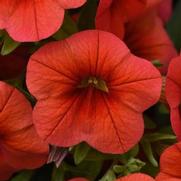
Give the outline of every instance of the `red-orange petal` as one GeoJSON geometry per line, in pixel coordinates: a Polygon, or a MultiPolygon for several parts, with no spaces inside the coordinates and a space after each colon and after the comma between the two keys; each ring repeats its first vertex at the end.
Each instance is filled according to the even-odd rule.
{"type": "Polygon", "coordinates": [[[145,174],[139,173],[134,173],[136,174],[131,174],[127,176],[123,177],[120,178],[115,181],[154,181],[156,180],[151,177],[145,174]]]}
{"type": "Polygon", "coordinates": [[[11,177],[10,176],[16,171],[16,169],[12,167],[8,164],[7,163],[7,162],[2,155],[1,151],[0,153],[0,161],[1,159],[0,164],[0,171],[1,169],[0,176],[0,181],[9,180],[7,179],[11,177]]]}
{"type": "Polygon", "coordinates": [[[160,2],[160,0],[126,0],[128,1],[120,0],[110,0],[104,1],[106,0],[100,0],[97,12],[96,19],[96,28],[102,30],[108,31],[113,33],[122,39],[124,37],[125,27],[125,23],[130,22],[130,21],[134,20],[146,12],[152,7],[160,2]]]}
{"type": "Polygon", "coordinates": [[[168,179],[181,179],[181,144],[180,142],[176,144],[172,146],[171,146],[165,150],[161,156],[160,161],[160,174],[157,176],[156,181],[162,181],[168,179]]]}
{"type": "Polygon", "coordinates": [[[32,124],[32,109],[30,104],[26,98],[16,89],[6,84],[7,83],[0,82],[0,111],[1,109],[0,116],[0,139],[1,151],[4,158],[10,166],[17,169],[34,168],[41,166],[46,161],[48,149],[48,145],[43,142],[38,136],[32,124]]]}
{"type": "Polygon", "coordinates": [[[172,60],[169,66],[168,72],[166,80],[166,98],[170,107],[171,113],[171,121],[172,127],[177,136],[180,141],[181,139],[181,117],[180,113],[181,95],[181,79],[180,75],[181,69],[181,56],[179,56],[173,59],[172,60]]]}
{"type": "Polygon", "coordinates": [[[103,152],[112,153],[121,153],[125,152],[135,145],[141,138],[143,131],[143,127],[142,112],[150,106],[157,102],[160,96],[161,84],[161,78],[159,73],[153,65],[149,62],[140,58],[133,56],[122,41],[115,36],[107,32],[92,30],[78,33],[63,41],[51,43],[43,47],[34,54],[30,59],[27,71],[27,84],[30,91],[38,100],[33,113],[35,125],[39,134],[50,143],[59,146],[67,147],[85,141],[95,148],[103,152]],[[100,78],[106,82],[109,92],[105,93],[90,87],[83,89],[77,88],[81,80],[89,76],[95,76],[100,78]]]}
{"type": "Polygon", "coordinates": [[[12,2],[12,0],[1,0],[0,13],[0,28],[2,29],[6,29],[12,38],[18,41],[24,42],[29,41],[36,41],[49,37],[59,29],[63,21],[64,17],[64,8],[72,8],[81,6],[86,1],[84,0],[70,0],[65,2],[65,0],[60,0],[56,1],[52,0],[48,0],[44,1],[45,0],[35,1],[24,1],[18,2],[17,0],[12,2]]]}
{"type": "Polygon", "coordinates": [[[124,38],[124,42],[125,41],[127,45],[135,55],[142,57],[151,61],[155,60],[159,60],[162,65],[163,66],[158,69],[160,70],[162,74],[166,74],[170,60],[174,57],[178,55],[170,39],[163,26],[163,24],[159,18],[158,18],[154,12],[151,12],[140,18],[135,21],[128,23],[126,27],[126,34],[124,38]]]}

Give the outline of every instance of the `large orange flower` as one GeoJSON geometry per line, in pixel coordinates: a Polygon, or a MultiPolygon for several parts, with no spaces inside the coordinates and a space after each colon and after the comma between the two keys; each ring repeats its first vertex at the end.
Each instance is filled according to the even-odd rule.
{"type": "Polygon", "coordinates": [[[0,180],[7,179],[14,171],[22,169],[30,169],[38,167],[42,165],[46,160],[48,150],[48,146],[38,137],[32,124],[32,109],[30,103],[26,99],[19,91],[12,87],[0,81],[0,141],[0,171],[1,169],[0,176],[0,180]]]}
{"type": "Polygon", "coordinates": [[[12,38],[18,41],[37,41],[46,38],[54,33],[58,30],[62,23],[64,18],[64,9],[76,8],[84,4],[86,0],[0,0],[0,29],[6,29],[12,38]]]}
{"type": "Polygon", "coordinates": [[[47,142],[57,146],[66,147],[85,141],[99,151],[113,153],[122,153],[127,151],[140,140],[144,130],[142,114],[143,111],[158,101],[160,95],[161,83],[160,74],[150,62],[132,55],[129,50],[121,40],[112,34],[100,31],[92,30],[78,33],[65,40],[58,42],[54,42],[46,45],[32,55],[29,62],[27,72],[27,84],[30,91],[38,100],[33,113],[35,125],[40,136],[44,138],[47,142]]]}
{"type": "Polygon", "coordinates": [[[156,181],[180,181],[181,179],[181,142],[180,142],[176,144],[172,146],[171,146],[165,150],[161,156],[160,161],[160,172],[156,178],[156,181]]]}
{"type": "Polygon", "coordinates": [[[181,101],[181,56],[178,56],[172,60],[169,66],[166,82],[166,98],[170,107],[171,113],[171,121],[172,127],[176,134],[179,140],[181,140],[181,101]]]}

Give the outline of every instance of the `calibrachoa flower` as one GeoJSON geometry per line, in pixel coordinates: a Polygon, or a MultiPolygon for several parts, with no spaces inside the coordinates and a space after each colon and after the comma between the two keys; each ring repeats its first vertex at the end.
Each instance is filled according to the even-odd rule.
{"type": "Polygon", "coordinates": [[[22,169],[32,169],[40,166],[46,162],[48,147],[44,142],[40,140],[32,124],[32,109],[30,103],[26,99],[19,91],[3,82],[0,82],[0,141],[0,180],[4,180],[8,178],[14,171],[22,169]]]}
{"type": "Polygon", "coordinates": [[[86,0],[19,0],[0,0],[0,29],[6,29],[12,38],[18,41],[24,42],[25,41],[37,41],[49,37],[59,29],[63,21],[64,17],[64,10],[66,9],[75,8],[79,7],[84,4],[86,0]]]}
{"type": "Polygon", "coordinates": [[[124,29],[124,24],[136,19],[147,11],[152,7],[159,3],[162,0],[126,0],[128,1],[122,0],[110,0],[104,1],[106,0],[100,0],[96,17],[96,28],[99,29],[108,31],[113,33],[117,35],[118,37],[123,38],[125,30],[124,29]]]}
{"type": "Polygon", "coordinates": [[[163,26],[162,21],[158,15],[156,9],[161,1],[159,0],[149,1],[151,0],[142,0],[144,1],[139,0],[133,1],[134,0],[125,1],[121,0],[113,1],[115,0],[110,1],[106,1],[102,0],[104,1],[100,1],[96,18],[96,28],[99,29],[106,30],[113,33],[123,40],[133,53],[138,56],[146,59],[150,61],[159,60],[162,65],[159,69],[162,74],[166,74],[168,66],[170,60],[177,55],[177,53],[168,35],[163,26]]]}
{"type": "Polygon", "coordinates": [[[173,0],[162,0],[158,7],[158,14],[161,18],[164,24],[165,23],[170,19],[170,18],[172,14],[172,6],[173,0]]]}
{"type": "Polygon", "coordinates": [[[134,173],[136,174],[131,174],[127,176],[123,177],[120,177],[122,178],[115,180],[118,181],[154,181],[156,180],[151,177],[145,174],[139,173],[134,173]]]}
{"type": "Polygon", "coordinates": [[[33,113],[34,121],[39,135],[49,143],[57,146],[66,147],[74,145],[84,141],[100,151],[110,153],[122,153],[127,151],[139,141],[143,133],[144,127],[143,123],[142,112],[158,101],[160,95],[161,83],[160,75],[156,68],[149,62],[133,55],[121,40],[112,34],[107,32],[93,30],[78,33],[65,40],[48,44],[38,50],[30,59],[27,70],[27,85],[30,91],[38,100],[33,113]]]}
{"type": "Polygon", "coordinates": [[[180,181],[181,179],[181,142],[174,144],[165,150],[161,156],[160,161],[160,172],[156,178],[156,181],[167,181],[168,178],[168,181],[180,181]]]}
{"type": "Polygon", "coordinates": [[[124,40],[127,45],[135,55],[142,57],[151,61],[157,60],[163,65],[158,69],[160,70],[162,74],[166,74],[170,60],[174,57],[178,55],[170,39],[163,26],[163,24],[161,20],[154,12],[150,12],[150,13],[144,15],[144,17],[139,18],[136,20],[127,24],[126,26],[126,30],[124,40]]]}
{"type": "Polygon", "coordinates": [[[172,60],[169,66],[168,72],[166,80],[166,98],[170,107],[171,115],[171,121],[172,127],[176,134],[179,140],[181,140],[181,119],[180,115],[181,111],[181,74],[181,56],[178,56],[172,60]]]}
{"type": "MultiPolygon", "coordinates": [[[[153,178],[147,175],[140,173],[134,173],[136,174],[131,174],[127,176],[123,177],[121,177],[115,180],[116,181],[155,181],[153,178]]],[[[70,180],[68,181],[88,181],[87,179],[83,178],[75,178],[70,180]]]]}

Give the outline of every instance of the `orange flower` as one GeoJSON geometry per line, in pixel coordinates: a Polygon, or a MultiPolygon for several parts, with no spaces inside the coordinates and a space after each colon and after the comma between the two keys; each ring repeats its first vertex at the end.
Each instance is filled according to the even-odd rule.
{"type": "Polygon", "coordinates": [[[27,41],[37,41],[49,37],[59,29],[63,21],[64,17],[64,10],[66,9],[75,8],[79,7],[84,4],[86,0],[37,0],[0,0],[0,29],[6,29],[12,38],[18,41],[24,42],[27,41]]]}
{"type": "Polygon", "coordinates": [[[176,134],[179,140],[181,140],[181,113],[181,91],[181,56],[179,56],[173,59],[172,60],[169,66],[168,72],[166,80],[166,98],[170,107],[171,115],[171,121],[172,127],[176,134]]]}
{"type": "Polygon", "coordinates": [[[134,173],[136,174],[131,174],[127,176],[123,177],[120,178],[115,181],[154,181],[156,180],[151,177],[145,174],[139,173],[134,173]]]}
{"type": "Polygon", "coordinates": [[[181,179],[181,142],[180,142],[176,144],[171,146],[165,150],[161,156],[160,161],[160,172],[156,178],[156,181],[180,181],[181,179]]]}
{"type": "MultiPolygon", "coordinates": [[[[131,174],[127,176],[123,177],[121,177],[115,180],[116,181],[155,181],[153,178],[147,175],[140,173],[134,173],[136,174],[131,174]]],[[[88,181],[87,179],[83,178],[75,178],[70,180],[68,181],[88,181]]]]}
{"type": "Polygon", "coordinates": [[[125,27],[124,29],[124,24],[133,20],[134,20],[143,14],[147,11],[152,7],[160,2],[162,0],[126,0],[128,1],[122,0],[110,0],[104,1],[106,0],[100,0],[96,17],[96,28],[101,30],[105,30],[113,33],[122,39],[124,37],[125,27]]]}
{"type": "Polygon", "coordinates": [[[0,82],[0,141],[0,171],[1,169],[0,176],[0,180],[7,179],[14,171],[22,169],[32,169],[41,166],[46,161],[48,149],[48,145],[47,145],[38,137],[32,124],[32,109],[29,102],[25,98],[19,91],[3,82],[0,82]]]}
{"type": "Polygon", "coordinates": [[[163,0],[162,0],[158,7],[158,14],[162,20],[164,24],[165,23],[170,19],[170,18],[172,14],[172,6],[173,0],[165,0],[167,1],[163,0]]]}
{"type": "Polygon", "coordinates": [[[106,1],[102,0],[99,5],[97,14],[96,19],[96,28],[108,31],[113,33],[123,40],[133,53],[138,56],[149,60],[150,61],[159,60],[162,65],[159,69],[162,74],[166,74],[169,62],[170,62],[171,58],[176,57],[177,53],[167,33],[164,28],[161,20],[157,14],[157,10],[160,0],[130,0],[126,1],[120,0],[112,0],[106,1]]]}
{"type": "Polygon", "coordinates": [[[144,127],[143,123],[142,112],[158,101],[160,95],[161,85],[161,78],[159,72],[150,62],[132,55],[129,50],[121,40],[112,34],[105,32],[93,30],[78,33],[65,40],[48,44],[38,50],[30,59],[27,70],[27,85],[30,91],[38,100],[33,113],[34,121],[39,135],[49,143],[56,146],[65,147],[71,146],[79,143],[85,141],[93,147],[103,152],[110,153],[123,153],[127,151],[139,141],[143,133],[144,127]]]}
{"type": "Polygon", "coordinates": [[[149,13],[144,15],[144,17],[139,18],[136,20],[127,24],[126,27],[126,31],[125,35],[124,40],[127,45],[135,55],[136,55],[149,60],[149,61],[158,60],[159,60],[162,65],[159,69],[160,70],[162,74],[166,74],[170,60],[174,57],[178,55],[170,39],[163,26],[161,19],[157,16],[155,12],[151,12],[149,13]]]}

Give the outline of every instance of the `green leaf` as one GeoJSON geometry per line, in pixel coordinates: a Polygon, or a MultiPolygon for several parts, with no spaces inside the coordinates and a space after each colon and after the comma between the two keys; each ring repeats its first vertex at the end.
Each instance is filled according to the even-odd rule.
{"type": "Polygon", "coordinates": [[[86,143],[82,143],[80,144],[75,147],[74,156],[74,161],[76,165],[81,163],[86,157],[90,149],[90,148],[86,143]]]}
{"type": "Polygon", "coordinates": [[[136,156],[139,152],[139,145],[135,145],[132,149],[125,153],[121,155],[119,155],[119,159],[123,164],[127,164],[128,160],[130,160],[132,158],[136,157],[136,156]]]}
{"type": "Polygon", "coordinates": [[[155,67],[162,67],[163,65],[164,64],[160,64],[162,63],[158,60],[153,60],[152,63],[155,67]]]}
{"type": "Polygon", "coordinates": [[[97,8],[97,0],[87,0],[87,3],[84,5],[80,14],[78,25],[78,26],[80,30],[93,29],[95,28],[95,19],[97,8]]]}
{"type": "Polygon", "coordinates": [[[64,171],[62,167],[61,166],[58,168],[54,167],[53,173],[52,176],[51,181],[64,181],[64,171]]]}
{"type": "Polygon", "coordinates": [[[21,172],[11,179],[11,181],[30,181],[31,178],[34,173],[34,171],[30,170],[26,170],[28,171],[23,171],[21,172]]]}
{"type": "Polygon", "coordinates": [[[145,166],[141,169],[141,173],[142,172],[149,175],[153,177],[157,177],[156,176],[159,172],[159,167],[155,167],[150,163],[146,163],[145,166]]]}
{"type": "Polygon", "coordinates": [[[64,39],[77,32],[78,32],[78,28],[76,24],[72,19],[68,13],[65,13],[64,21],[62,26],[61,27],[53,36],[54,39],[59,40],[64,39]]]}
{"type": "Polygon", "coordinates": [[[177,1],[177,3],[173,13],[173,15],[168,23],[166,27],[169,34],[174,43],[176,48],[177,48],[178,51],[180,51],[181,45],[181,20],[180,22],[181,18],[181,1],[177,1]]]}
{"type": "Polygon", "coordinates": [[[17,48],[20,44],[20,42],[17,42],[12,39],[11,38],[7,33],[4,35],[4,40],[3,45],[1,51],[1,55],[8,55],[9,54],[17,48]]]}
{"type": "Polygon", "coordinates": [[[156,123],[155,125],[154,121],[151,120],[150,117],[149,117],[146,115],[144,115],[144,120],[145,128],[148,129],[155,129],[156,127],[156,123]]]}
{"type": "Polygon", "coordinates": [[[158,107],[158,111],[163,114],[169,114],[169,111],[168,106],[162,103],[160,103],[158,107]]]}
{"type": "Polygon", "coordinates": [[[143,138],[141,141],[141,144],[144,152],[147,158],[154,167],[158,167],[158,163],[153,154],[153,153],[151,145],[149,141],[143,138]]]}
{"type": "Polygon", "coordinates": [[[125,169],[125,166],[121,165],[114,165],[113,167],[113,171],[117,174],[123,173],[125,169]]]}
{"type": "Polygon", "coordinates": [[[116,176],[113,170],[111,169],[109,170],[108,171],[99,181],[115,181],[116,180],[116,176]]]}
{"type": "Polygon", "coordinates": [[[145,137],[148,141],[149,139],[149,142],[154,142],[164,140],[176,140],[176,136],[171,134],[159,133],[149,133],[151,134],[146,134],[145,137]]]}
{"type": "Polygon", "coordinates": [[[102,167],[102,161],[100,160],[97,161],[84,161],[79,164],[80,165],[74,166],[73,166],[65,162],[62,163],[62,166],[65,171],[65,178],[82,177],[88,178],[91,181],[95,180],[95,179],[98,175],[102,167]]]}

